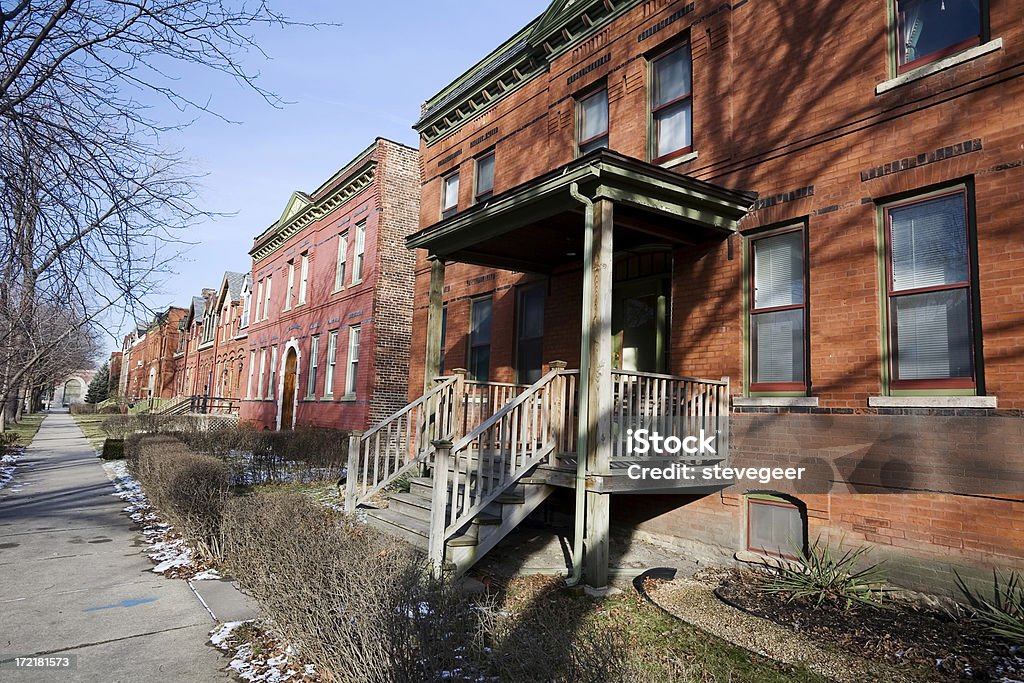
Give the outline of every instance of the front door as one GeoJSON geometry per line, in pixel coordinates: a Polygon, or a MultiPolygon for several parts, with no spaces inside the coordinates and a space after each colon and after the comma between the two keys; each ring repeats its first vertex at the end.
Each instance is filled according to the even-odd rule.
{"type": "Polygon", "coordinates": [[[613,289],[612,323],[613,345],[613,366],[617,369],[636,372],[665,373],[667,366],[667,334],[668,282],[662,278],[654,277],[640,280],[616,282],[613,289]]]}
{"type": "Polygon", "coordinates": [[[288,349],[285,361],[281,410],[281,415],[280,430],[290,430],[293,428],[294,416],[296,381],[297,365],[297,356],[295,348],[288,349]]]}

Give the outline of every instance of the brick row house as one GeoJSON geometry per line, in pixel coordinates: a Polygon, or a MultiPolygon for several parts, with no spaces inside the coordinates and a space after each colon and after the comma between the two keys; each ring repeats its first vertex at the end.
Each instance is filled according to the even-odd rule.
{"type": "Polygon", "coordinates": [[[419,172],[417,151],[400,144],[380,138],[312,193],[294,192],[279,219],[255,239],[252,249],[252,300],[242,382],[241,420],[269,429],[289,429],[301,424],[347,430],[362,430],[406,404],[413,283],[413,254],[405,248],[404,239],[418,228],[419,172]]]}
{"type": "MultiPolygon", "coordinates": [[[[408,411],[359,443],[371,486],[353,482],[351,503],[361,502],[409,468],[385,463],[381,476],[373,468],[391,444],[423,461],[447,462],[455,475],[434,467],[434,491],[420,504],[408,496],[370,518],[403,536],[429,536],[430,557],[468,566],[490,547],[483,515],[503,533],[529,511],[531,497],[562,502],[574,517],[574,571],[594,586],[607,582],[610,533],[656,541],[701,562],[725,563],[802,550],[819,538],[871,547],[894,581],[913,587],[950,587],[953,569],[982,579],[992,566],[1024,567],[1022,311],[1024,307],[1019,205],[1024,187],[1024,1],[887,0],[830,4],[768,1],[561,0],[425,103],[416,129],[421,135],[420,229],[405,242],[416,254],[408,411]],[[645,489],[622,476],[624,415],[642,415],[655,400],[677,420],[713,417],[727,434],[729,459],[752,464],[806,464],[818,479],[789,487],[756,482],[702,491],[681,481],[645,489]],[[499,408],[474,421],[465,416],[483,400],[499,408]]],[[[331,237],[291,237],[272,260],[262,255],[273,230],[257,241],[256,283],[274,281],[273,326],[249,337],[261,360],[307,332],[308,322],[290,333],[282,299],[293,294],[286,268],[331,237]]],[[[272,423],[278,408],[272,398],[257,418],[272,423]]],[[[336,315],[344,350],[348,317],[336,315]]]]}
{"type": "Polygon", "coordinates": [[[194,297],[187,314],[181,322],[182,333],[174,355],[176,371],[176,397],[205,396],[237,402],[240,398],[246,346],[251,279],[250,274],[228,271],[223,276],[219,289],[203,289],[200,296],[194,297]]]}
{"type": "Polygon", "coordinates": [[[176,392],[176,372],[172,356],[179,343],[180,333],[180,323],[188,312],[185,308],[170,307],[156,315],[147,325],[140,325],[124,338],[120,358],[118,394],[130,400],[168,399],[174,397],[176,392]]]}

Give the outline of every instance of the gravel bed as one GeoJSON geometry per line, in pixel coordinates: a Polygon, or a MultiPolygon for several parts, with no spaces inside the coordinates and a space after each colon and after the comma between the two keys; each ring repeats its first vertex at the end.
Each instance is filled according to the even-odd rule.
{"type": "Polygon", "coordinates": [[[713,586],[690,579],[677,579],[648,586],[648,592],[655,603],[675,616],[729,642],[769,658],[789,664],[803,664],[810,670],[842,683],[861,683],[865,681],[909,682],[913,680],[898,670],[881,662],[875,662],[842,650],[823,646],[785,628],[736,609],[719,600],[713,593],[713,586]]]}

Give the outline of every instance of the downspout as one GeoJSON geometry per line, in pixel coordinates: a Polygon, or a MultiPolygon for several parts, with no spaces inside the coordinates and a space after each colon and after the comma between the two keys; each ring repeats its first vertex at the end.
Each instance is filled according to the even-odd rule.
{"type": "MultiPolygon", "coordinates": [[[[577,462],[575,482],[575,512],[574,539],[572,555],[572,573],[566,580],[566,586],[576,586],[582,578],[582,570],[586,507],[586,474],[588,445],[589,403],[585,400],[579,400],[578,405],[577,446],[577,462]]],[[[579,192],[578,183],[572,182],[569,191],[571,196],[585,206],[584,257],[584,272],[593,259],[593,240],[594,202],[579,192]]],[[[590,353],[581,353],[579,390],[581,397],[585,395],[583,383],[589,378],[590,353]]],[[[585,273],[583,283],[583,309],[589,308],[587,302],[592,301],[593,279],[585,273]]],[[[585,345],[589,348],[590,330],[588,316],[583,314],[581,309],[581,348],[585,345]]]]}

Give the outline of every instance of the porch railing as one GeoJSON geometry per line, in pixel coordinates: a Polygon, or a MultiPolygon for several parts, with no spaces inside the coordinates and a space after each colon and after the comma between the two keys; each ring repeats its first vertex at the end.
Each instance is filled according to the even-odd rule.
{"type": "Polygon", "coordinates": [[[532,469],[547,458],[563,442],[565,407],[564,399],[578,371],[567,371],[561,363],[462,438],[438,442],[434,460],[429,555],[437,572],[442,568],[446,543],[463,527],[532,469]]]}
{"type": "Polygon", "coordinates": [[[646,429],[659,432],[663,437],[673,436],[683,439],[689,436],[698,436],[702,430],[709,434],[718,432],[717,442],[720,446],[719,457],[726,457],[728,448],[729,379],[713,380],[649,373],[614,370],[612,374],[614,393],[612,424],[613,436],[612,459],[629,459],[628,430],[646,429]]]}
{"type": "Polygon", "coordinates": [[[432,441],[458,438],[489,418],[529,386],[507,383],[466,381],[464,370],[456,370],[454,376],[440,377],[428,392],[364,433],[352,433],[349,446],[349,462],[346,486],[346,510],[351,511],[404,475],[411,474],[426,463],[432,451],[432,441]]]}

